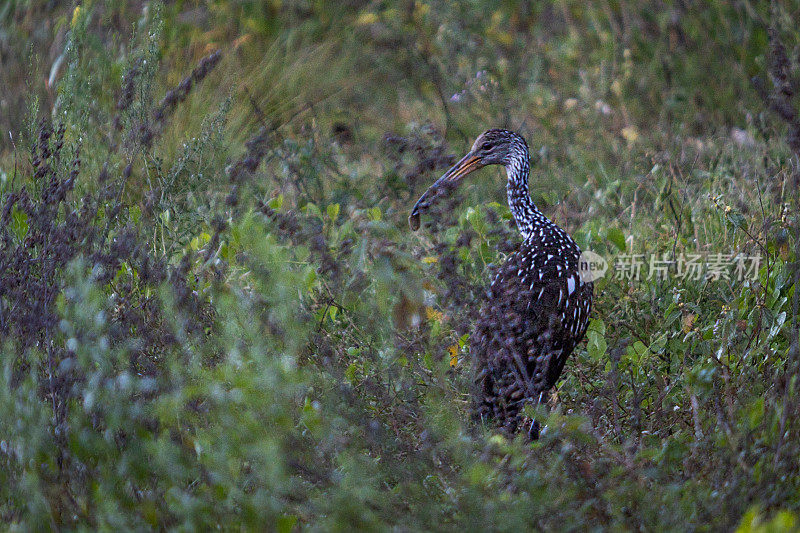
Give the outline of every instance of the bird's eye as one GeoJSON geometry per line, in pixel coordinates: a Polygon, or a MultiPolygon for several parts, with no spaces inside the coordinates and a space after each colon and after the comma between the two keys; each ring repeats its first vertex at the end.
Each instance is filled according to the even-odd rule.
{"type": "Polygon", "coordinates": [[[491,143],[487,142],[484,142],[481,146],[480,148],[485,151],[488,151],[491,147],[491,143]]]}

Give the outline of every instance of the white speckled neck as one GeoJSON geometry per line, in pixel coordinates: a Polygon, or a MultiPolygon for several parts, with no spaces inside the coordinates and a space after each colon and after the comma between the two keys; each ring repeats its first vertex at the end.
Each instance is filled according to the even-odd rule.
{"type": "Polygon", "coordinates": [[[530,170],[530,160],[528,148],[520,136],[519,142],[515,142],[508,161],[505,166],[508,178],[507,185],[507,195],[509,207],[514,217],[520,232],[526,240],[533,235],[540,233],[540,229],[547,226],[556,226],[537,207],[532,200],[529,193],[528,181],[530,170]]]}

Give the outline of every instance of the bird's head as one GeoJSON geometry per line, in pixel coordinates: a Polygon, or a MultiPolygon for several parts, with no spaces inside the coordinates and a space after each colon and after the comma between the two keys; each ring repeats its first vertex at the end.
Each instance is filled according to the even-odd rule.
{"type": "Polygon", "coordinates": [[[434,183],[419,199],[414,206],[409,217],[409,224],[412,230],[416,231],[420,225],[420,211],[428,207],[430,198],[440,190],[452,188],[465,176],[487,165],[499,165],[508,166],[517,157],[523,154],[527,157],[527,146],[523,138],[518,134],[511,131],[500,129],[490,129],[479,135],[469,152],[434,183]]]}
{"type": "Polygon", "coordinates": [[[509,130],[499,129],[490,129],[478,136],[469,153],[480,159],[480,166],[495,165],[507,166],[511,161],[523,154],[527,154],[527,146],[523,138],[518,134],[509,130]]]}

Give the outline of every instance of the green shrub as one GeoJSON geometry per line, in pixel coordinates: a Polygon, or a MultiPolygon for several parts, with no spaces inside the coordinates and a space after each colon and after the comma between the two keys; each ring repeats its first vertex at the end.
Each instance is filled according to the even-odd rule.
{"type": "Polygon", "coordinates": [[[786,531],[797,529],[800,441],[798,409],[798,101],[797,37],[790,22],[799,8],[713,2],[668,7],[648,2],[430,2],[397,3],[225,2],[197,6],[87,2],[74,9],[14,1],[0,17],[20,24],[0,33],[0,54],[18,52],[0,82],[17,90],[27,20],[50,21],[62,63],[49,90],[38,88],[39,70],[31,68],[27,128],[14,113],[0,147],[0,517],[12,529],[153,529],[386,530],[656,530],[723,529],[786,531]],[[588,248],[609,259],[612,269],[597,285],[596,308],[586,343],[577,349],[541,417],[546,427],[540,440],[510,439],[469,423],[470,337],[487,281],[519,240],[504,199],[504,180],[484,174],[443,202],[416,235],[407,230],[406,215],[415,198],[477,133],[490,126],[510,126],[526,135],[536,155],[532,188],[535,201],[588,248]],[[693,253],[757,256],[762,260],[745,278],[679,277],[677,259],[693,253]],[[614,264],[635,253],[645,258],[641,279],[617,278],[614,264]],[[649,275],[649,257],[670,261],[664,279],[649,275]]]}

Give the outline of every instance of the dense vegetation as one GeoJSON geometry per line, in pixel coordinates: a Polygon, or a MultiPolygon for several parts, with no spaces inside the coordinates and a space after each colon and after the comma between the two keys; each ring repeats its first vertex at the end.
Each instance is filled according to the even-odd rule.
{"type": "Polygon", "coordinates": [[[376,1],[80,2],[9,0],[0,11],[0,516],[7,528],[198,528],[462,530],[586,529],[790,531],[800,527],[800,351],[798,344],[800,129],[800,6],[797,2],[519,1],[376,1]],[[537,155],[530,183],[535,202],[587,248],[607,258],[610,272],[596,283],[596,307],[586,342],[579,346],[540,418],[547,427],[539,441],[513,440],[469,424],[469,336],[490,274],[519,241],[505,203],[505,175],[492,168],[475,175],[412,234],[405,219],[416,197],[488,126],[521,131],[537,155]],[[641,260],[641,276],[628,267],[641,260]]]}

